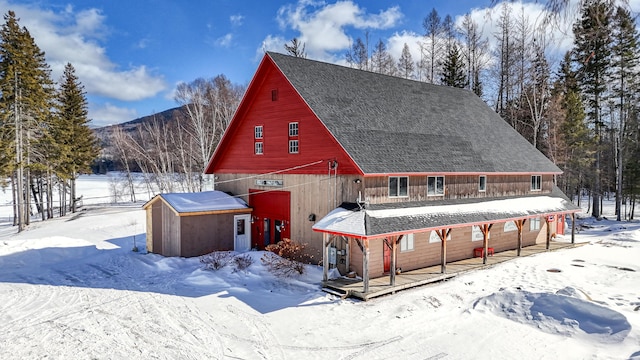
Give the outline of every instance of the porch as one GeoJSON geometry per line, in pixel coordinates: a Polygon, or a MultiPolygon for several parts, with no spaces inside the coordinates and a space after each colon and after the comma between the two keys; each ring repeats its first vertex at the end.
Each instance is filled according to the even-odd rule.
{"type": "MultiPolygon", "coordinates": [[[[386,276],[370,279],[368,292],[364,292],[364,284],[362,279],[354,279],[340,278],[323,282],[323,290],[342,297],[352,297],[367,301],[373,298],[394,293],[398,291],[448,279],[465,272],[485,268],[513,259],[517,258],[517,249],[494,253],[496,254],[488,257],[485,265],[482,257],[477,257],[446,263],[446,274],[441,272],[442,268],[440,264],[428,267],[400,273],[395,276],[395,286],[390,285],[390,277],[386,276]]],[[[528,256],[540,253],[584,245],[581,243],[576,244],[550,241],[548,251],[545,243],[525,247],[521,248],[521,256],[528,256]]]]}

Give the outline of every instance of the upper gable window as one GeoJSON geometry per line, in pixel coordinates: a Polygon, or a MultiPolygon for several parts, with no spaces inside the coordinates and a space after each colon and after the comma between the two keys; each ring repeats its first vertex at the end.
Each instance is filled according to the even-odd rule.
{"type": "Polygon", "coordinates": [[[297,154],[299,151],[299,145],[298,140],[289,140],[289,153],[293,154],[297,154]]]}
{"type": "Polygon", "coordinates": [[[480,175],[479,177],[479,181],[478,185],[479,185],[478,191],[481,192],[485,192],[486,190],[486,176],[484,175],[480,175]]]}
{"type": "Polygon", "coordinates": [[[278,99],[278,90],[276,89],[272,89],[271,92],[271,97],[272,101],[277,101],[278,99]]]}
{"type": "Polygon", "coordinates": [[[408,177],[404,176],[389,176],[389,197],[408,197],[408,177]]]}
{"type": "Polygon", "coordinates": [[[541,189],[541,175],[532,175],[531,178],[531,191],[540,191],[541,189]]]}
{"type": "Polygon", "coordinates": [[[263,137],[263,126],[255,126],[254,131],[254,138],[257,139],[262,139],[263,137]]]}
{"type": "Polygon", "coordinates": [[[298,122],[292,122],[290,123],[289,124],[289,137],[297,137],[299,133],[298,130],[298,122]]]}
{"type": "Polygon", "coordinates": [[[263,143],[261,142],[255,142],[254,145],[255,154],[258,155],[264,154],[263,153],[263,143]]]}
{"type": "Polygon", "coordinates": [[[443,196],[444,194],[444,176],[429,176],[427,180],[427,196],[443,196]]]}

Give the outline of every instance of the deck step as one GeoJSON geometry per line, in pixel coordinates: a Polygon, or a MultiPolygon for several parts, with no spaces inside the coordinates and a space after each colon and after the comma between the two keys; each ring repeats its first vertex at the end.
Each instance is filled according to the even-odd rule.
{"type": "Polygon", "coordinates": [[[344,299],[348,297],[348,293],[345,291],[338,289],[327,287],[323,287],[322,290],[323,291],[330,294],[340,297],[342,299],[344,299]]]}

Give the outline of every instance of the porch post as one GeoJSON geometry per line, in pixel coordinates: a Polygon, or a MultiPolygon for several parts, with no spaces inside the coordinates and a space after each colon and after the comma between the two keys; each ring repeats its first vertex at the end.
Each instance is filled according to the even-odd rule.
{"type": "Polygon", "coordinates": [[[571,229],[571,243],[574,244],[575,242],[575,228],[576,230],[575,223],[575,212],[572,212],[571,215],[572,226],[571,229]]]}
{"type": "Polygon", "coordinates": [[[446,251],[447,239],[451,231],[451,228],[447,229],[435,230],[441,240],[441,273],[445,274],[446,272],[446,251]]]}
{"type": "Polygon", "coordinates": [[[544,216],[546,227],[546,250],[549,250],[550,248],[550,244],[551,234],[549,218],[548,216],[544,216]]]}
{"type": "Polygon", "coordinates": [[[389,239],[391,243],[391,256],[390,281],[390,285],[393,286],[395,285],[396,275],[396,248],[397,250],[396,242],[396,238],[397,237],[393,236],[389,238],[389,239]]]}
{"type": "Polygon", "coordinates": [[[342,237],[346,240],[345,253],[346,273],[347,275],[350,271],[350,241],[348,237],[342,237]]]}
{"type": "Polygon", "coordinates": [[[327,233],[323,233],[323,280],[324,282],[328,281],[329,257],[328,245],[329,241],[329,234],[327,233]]]}
{"type": "Polygon", "coordinates": [[[368,293],[369,289],[369,258],[370,254],[369,241],[368,239],[363,239],[363,244],[364,248],[363,255],[363,291],[364,293],[368,293]]]}
{"type": "Polygon", "coordinates": [[[492,224],[484,224],[480,226],[480,228],[483,234],[483,244],[484,248],[483,255],[483,264],[486,264],[487,260],[488,252],[488,238],[490,230],[492,226],[492,224]]]}
{"type": "Polygon", "coordinates": [[[526,219],[520,219],[515,221],[516,226],[518,231],[518,237],[517,252],[517,256],[521,256],[521,252],[523,239],[523,227],[526,221],[526,219]]]}

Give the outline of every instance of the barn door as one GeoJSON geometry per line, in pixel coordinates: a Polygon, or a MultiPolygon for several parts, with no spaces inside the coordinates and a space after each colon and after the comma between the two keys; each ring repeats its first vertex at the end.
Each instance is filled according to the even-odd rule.
{"type": "Polygon", "coordinates": [[[235,229],[234,242],[234,251],[241,252],[249,251],[251,247],[251,237],[250,218],[250,214],[244,215],[235,215],[234,218],[235,229]]]}

